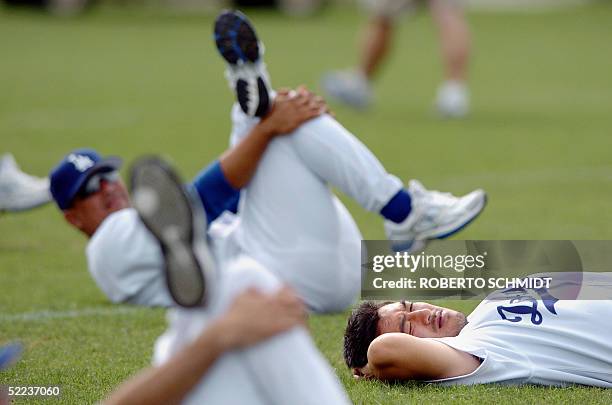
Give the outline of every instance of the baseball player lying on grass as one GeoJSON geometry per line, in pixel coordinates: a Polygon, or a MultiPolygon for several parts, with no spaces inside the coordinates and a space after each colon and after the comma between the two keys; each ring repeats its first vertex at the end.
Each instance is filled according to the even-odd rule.
{"type": "Polygon", "coordinates": [[[612,316],[612,273],[553,273],[553,285],[550,290],[508,289],[493,292],[467,317],[460,312],[423,302],[364,302],[355,309],[349,318],[344,341],[344,359],[357,378],[376,378],[384,380],[413,380],[438,383],[444,385],[495,383],[510,384],[535,384],[557,386],[576,384],[612,388],[612,345],[610,323],[612,316]],[[554,288],[573,286],[581,291],[576,300],[556,300],[554,288]],[[580,300],[580,296],[589,297],[588,291],[595,291],[599,293],[594,295],[608,300],[580,300]]]}
{"type": "MultiPolygon", "coordinates": [[[[215,38],[220,52],[228,63],[227,77],[239,100],[232,111],[231,149],[197,176],[190,186],[204,208],[211,239],[226,239],[228,246],[217,260],[226,260],[240,254],[246,254],[274,273],[279,279],[295,288],[310,310],[318,312],[340,311],[353,303],[360,286],[360,233],[350,214],[328,188],[333,185],[353,198],[365,209],[379,213],[384,218],[387,234],[396,250],[409,250],[429,239],[446,237],[461,229],[476,217],[486,205],[486,194],[480,189],[459,198],[446,193],[426,190],[418,181],[412,181],[406,190],[398,178],[386,172],[376,157],[350,133],[325,112],[323,101],[303,90],[276,94],[269,89],[269,80],[261,54],[262,48],[251,25],[241,13],[226,12],[218,18],[215,27],[215,38]],[[236,211],[240,200],[239,218],[231,213],[236,211]]],[[[90,272],[100,287],[112,301],[145,305],[172,306],[173,301],[167,291],[161,269],[164,265],[162,250],[140,221],[117,174],[119,162],[116,158],[103,159],[94,151],[78,150],[67,155],[51,173],[51,191],[66,220],[91,238],[86,250],[90,272]]],[[[171,295],[177,300],[177,290],[194,286],[178,286],[179,281],[168,280],[171,295]]],[[[194,294],[180,304],[188,306],[199,304],[201,298],[194,294]]]]}

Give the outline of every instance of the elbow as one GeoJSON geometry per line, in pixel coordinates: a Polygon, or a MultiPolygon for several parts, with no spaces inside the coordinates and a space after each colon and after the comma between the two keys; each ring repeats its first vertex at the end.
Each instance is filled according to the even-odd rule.
{"type": "Polygon", "coordinates": [[[390,370],[393,369],[394,364],[393,343],[393,336],[389,335],[382,335],[373,340],[368,349],[367,358],[368,356],[368,363],[374,376],[380,379],[388,379],[393,377],[388,375],[390,370]]]}

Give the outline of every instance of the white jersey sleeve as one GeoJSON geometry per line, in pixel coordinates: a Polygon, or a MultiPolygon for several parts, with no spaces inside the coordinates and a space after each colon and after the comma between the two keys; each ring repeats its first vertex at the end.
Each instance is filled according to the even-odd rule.
{"type": "Polygon", "coordinates": [[[132,207],[115,212],[105,219],[89,241],[86,251],[89,271],[99,287],[112,302],[123,302],[148,306],[171,306],[173,302],[168,292],[163,271],[163,259],[160,246],[140,220],[136,211],[132,207]]]}
{"type": "MultiPolygon", "coordinates": [[[[547,290],[511,289],[493,293],[476,308],[468,318],[468,323],[457,337],[439,338],[434,339],[461,351],[470,353],[482,359],[481,365],[473,372],[464,376],[432,381],[443,384],[475,384],[495,382],[509,384],[520,384],[524,383],[557,386],[576,384],[612,388],[612,345],[610,324],[606,320],[612,319],[612,300],[557,300],[547,290]]],[[[608,287],[608,296],[612,298],[612,273],[580,273],[582,291],[595,288],[599,294],[608,287]]],[[[566,283],[567,277],[558,278],[566,283]]]]}

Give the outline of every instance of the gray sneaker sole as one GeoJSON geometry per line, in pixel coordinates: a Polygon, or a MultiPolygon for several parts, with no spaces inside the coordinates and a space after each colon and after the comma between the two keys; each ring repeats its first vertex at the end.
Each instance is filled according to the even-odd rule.
{"type": "Polygon", "coordinates": [[[203,270],[195,255],[193,248],[194,237],[193,220],[193,213],[190,200],[179,177],[169,165],[157,157],[142,158],[131,167],[131,191],[133,204],[143,222],[160,244],[163,253],[165,277],[170,294],[177,304],[184,307],[193,307],[203,305],[206,288],[206,284],[203,270]]]}

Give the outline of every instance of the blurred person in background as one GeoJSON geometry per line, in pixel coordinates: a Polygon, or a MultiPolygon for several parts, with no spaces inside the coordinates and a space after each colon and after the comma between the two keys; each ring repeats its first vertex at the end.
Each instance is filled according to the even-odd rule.
{"type": "Polygon", "coordinates": [[[302,17],[309,16],[315,13],[321,9],[324,5],[324,0],[278,0],[278,6],[281,11],[285,14],[296,17],[302,17]]]}
{"type": "Polygon", "coordinates": [[[324,0],[234,0],[233,4],[236,8],[261,6],[262,7],[277,7],[285,14],[296,17],[310,16],[322,8],[321,7],[325,4],[324,0]]]}
{"type": "Polygon", "coordinates": [[[21,6],[42,8],[55,15],[66,16],[76,15],[84,10],[94,2],[91,0],[4,0],[4,3],[9,6],[16,7],[23,7],[21,6]]]}
{"type": "MultiPolygon", "coordinates": [[[[398,17],[404,13],[414,11],[416,0],[359,0],[369,14],[369,21],[364,31],[360,60],[357,66],[349,70],[329,72],[323,78],[322,84],[325,92],[338,101],[355,108],[363,109],[370,105],[373,97],[372,82],[386,58],[393,41],[398,17]]],[[[468,25],[464,14],[462,0],[426,0],[438,31],[444,68],[444,80],[439,87],[434,105],[441,117],[456,118],[465,116],[469,111],[469,96],[466,82],[470,50],[470,35],[468,25]]]]}

